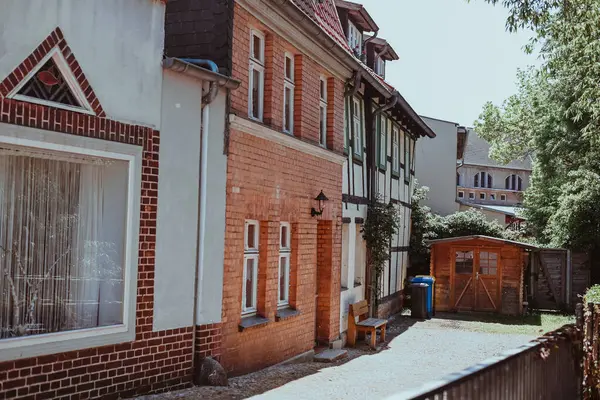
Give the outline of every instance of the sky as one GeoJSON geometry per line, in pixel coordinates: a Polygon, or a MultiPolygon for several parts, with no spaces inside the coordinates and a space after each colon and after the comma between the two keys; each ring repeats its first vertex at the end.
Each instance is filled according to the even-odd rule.
{"type": "Polygon", "coordinates": [[[490,101],[497,104],[516,92],[516,68],[525,68],[529,65],[538,64],[537,56],[523,53],[523,47],[531,36],[531,32],[509,33],[505,30],[505,23],[508,12],[500,6],[492,6],[482,0],[473,0],[469,3],[465,0],[354,0],[363,4],[380,28],[378,36],[387,40],[399,56],[399,60],[386,63],[386,80],[394,86],[420,115],[456,122],[465,126],[472,126],[479,115],[485,102],[490,101]]]}

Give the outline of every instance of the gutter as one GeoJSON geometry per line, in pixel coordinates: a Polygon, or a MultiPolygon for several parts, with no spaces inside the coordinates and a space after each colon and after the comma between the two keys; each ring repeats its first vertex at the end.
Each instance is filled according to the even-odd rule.
{"type": "Polygon", "coordinates": [[[165,58],[162,62],[163,68],[171,71],[178,72],[195,79],[210,82],[211,86],[208,93],[203,96],[203,105],[208,104],[214,100],[218,92],[219,88],[223,87],[230,90],[235,90],[240,86],[241,82],[233,78],[221,74],[215,71],[216,65],[211,60],[169,58],[165,58]],[[198,65],[208,65],[213,71],[201,67],[198,65]]]}

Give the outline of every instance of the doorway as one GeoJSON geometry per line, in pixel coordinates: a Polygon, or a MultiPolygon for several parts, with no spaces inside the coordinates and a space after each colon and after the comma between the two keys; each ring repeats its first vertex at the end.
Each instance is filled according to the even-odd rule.
{"type": "Polygon", "coordinates": [[[485,311],[492,312],[500,310],[500,293],[499,289],[500,285],[501,268],[500,257],[500,249],[490,248],[481,249],[473,248],[456,248],[451,254],[455,257],[452,264],[453,280],[452,302],[454,310],[471,311],[485,311]]]}

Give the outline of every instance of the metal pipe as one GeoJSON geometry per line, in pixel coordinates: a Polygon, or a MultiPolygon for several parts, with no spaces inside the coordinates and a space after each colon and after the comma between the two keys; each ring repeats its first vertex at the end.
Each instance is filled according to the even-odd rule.
{"type": "Polygon", "coordinates": [[[355,95],[358,90],[360,86],[360,82],[362,78],[362,71],[360,70],[355,70],[353,74],[353,77],[347,80],[346,82],[346,86],[344,96],[347,97],[351,97],[355,95]],[[353,84],[350,84],[351,79],[353,82],[353,84]]]}
{"type": "MultiPolygon", "coordinates": [[[[212,102],[217,95],[219,87],[224,87],[231,90],[236,90],[240,85],[240,81],[224,75],[212,70],[216,67],[215,63],[209,60],[199,60],[199,65],[209,65],[211,70],[206,69],[201,67],[194,62],[190,62],[185,59],[171,58],[167,58],[162,61],[163,68],[184,74],[200,80],[210,82],[211,85],[207,94],[203,95],[202,102],[202,107],[212,102]]],[[[186,59],[190,61],[194,59],[186,59]]]]}
{"type": "MultiPolygon", "coordinates": [[[[218,67],[216,63],[211,60],[206,59],[202,59],[182,58],[183,61],[192,64],[200,66],[206,66],[213,72],[218,73],[218,67]]],[[[211,103],[216,97],[219,90],[219,86],[214,82],[210,82],[208,91],[202,98],[202,108],[206,105],[211,103]]]]}

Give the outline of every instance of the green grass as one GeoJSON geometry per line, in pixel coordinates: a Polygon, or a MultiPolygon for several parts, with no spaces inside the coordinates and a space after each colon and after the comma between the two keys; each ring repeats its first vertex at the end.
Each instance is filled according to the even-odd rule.
{"type": "Polygon", "coordinates": [[[547,332],[554,330],[566,324],[571,324],[575,322],[574,316],[554,313],[534,313],[524,316],[518,317],[488,314],[483,314],[475,313],[471,314],[459,313],[455,314],[447,313],[436,315],[436,317],[442,320],[439,322],[442,326],[464,330],[489,333],[510,334],[542,335],[547,332]]]}

